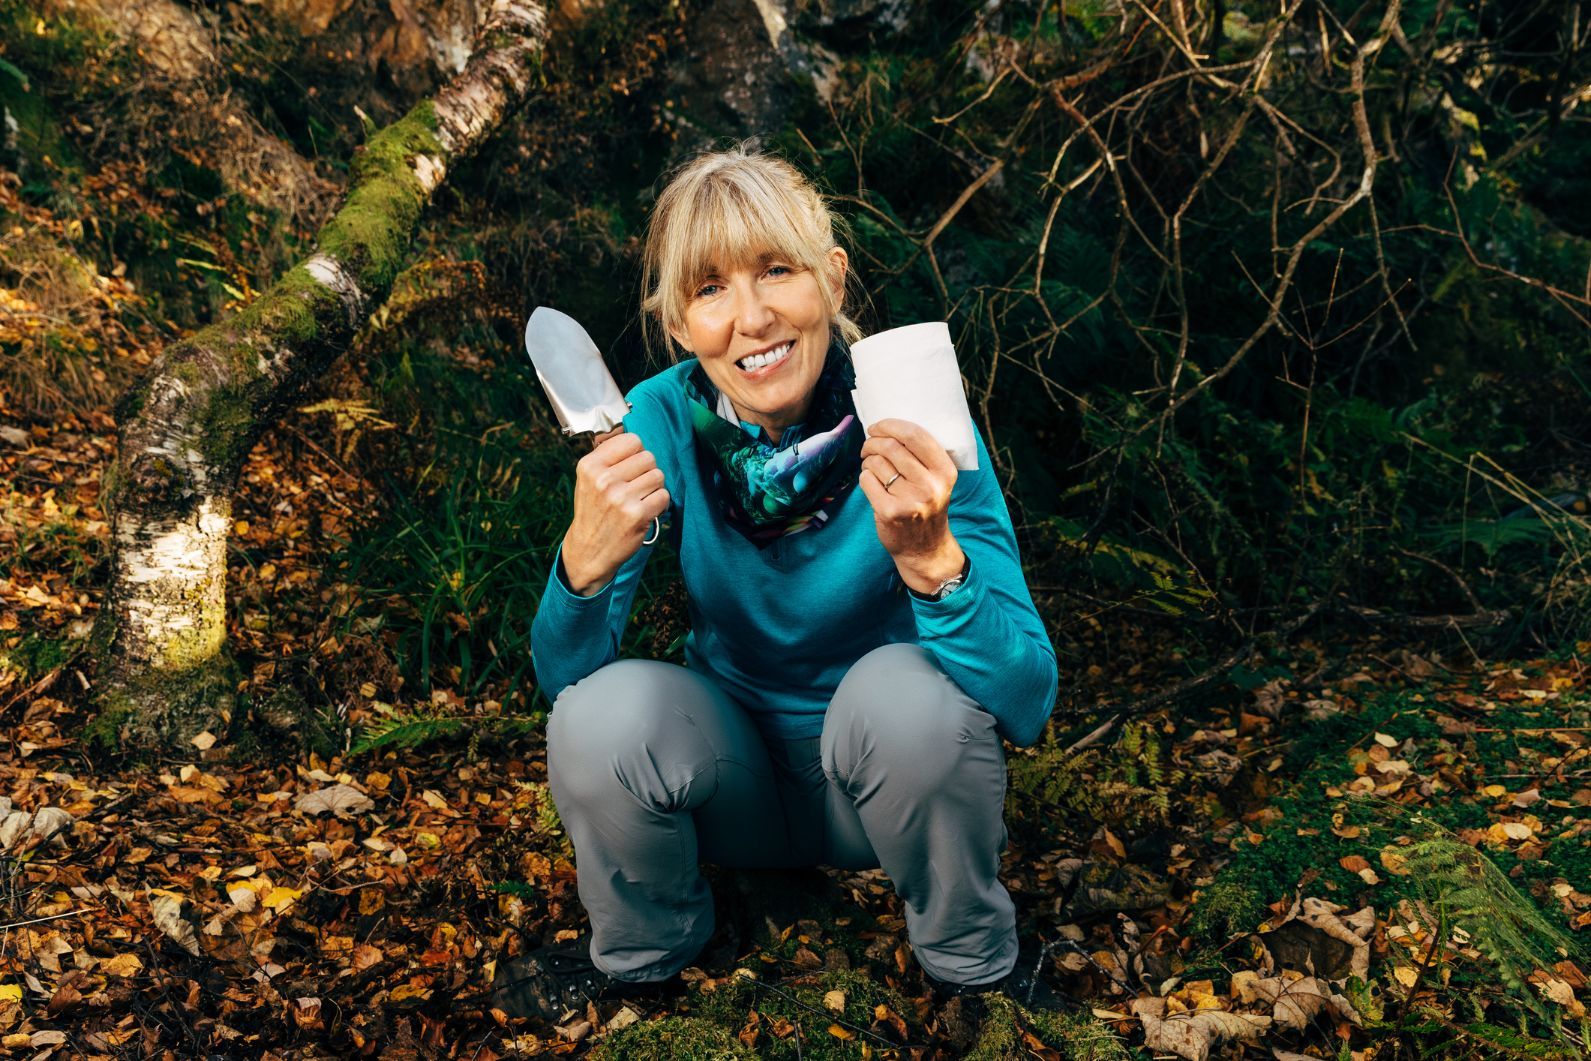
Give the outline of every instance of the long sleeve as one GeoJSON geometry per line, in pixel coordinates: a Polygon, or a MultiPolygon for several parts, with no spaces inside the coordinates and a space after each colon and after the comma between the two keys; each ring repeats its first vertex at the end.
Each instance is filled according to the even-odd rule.
{"type": "Polygon", "coordinates": [[[538,685],[551,703],[564,689],[617,658],[621,640],[644,568],[654,546],[644,546],[622,566],[612,580],[590,597],[580,597],[567,585],[563,571],[560,545],[531,628],[532,659],[538,685]]]}
{"type": "Polygon", "coordinates": [[[934,655],[949,676],[995,717],[1000,733],[1017,746],[1031,745],[1039,736],[1052,710],[1059,680],[1056,655],[1026,586],[1009,515],[980,433],[977,438],[979,469],[960,473],[953,491],[949,514],[951,531],[972,562],[965,585],[940,602],[911,598],[920,644],[934,655]]]}
{"type": "MultiPolygon", "coordinates": [[[[590,597],[580,597],[567,584],[559,545],[531,629],[532,660],[538,684],[550,703],[566,688],[616,659],[645,566],[656,545],[643,546],[622,565],[611,581],[590,597]]],[[[642,383],[626,396],[632,407],[624,422],[626,430],[638,435],[663,472],[670,497],[670,511],[663,517],[665,524],[677,528],[682,517],[683,489],[675,435],[654,391],[642,383]]]]}

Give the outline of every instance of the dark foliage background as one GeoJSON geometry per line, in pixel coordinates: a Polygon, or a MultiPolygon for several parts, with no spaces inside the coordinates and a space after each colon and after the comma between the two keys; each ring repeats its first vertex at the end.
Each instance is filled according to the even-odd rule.
{"type": "MultiPolygon", "coordinates": [[[[229,543],[229,639],[247,675],[253,776],[231,773],[234,798],[212,808],[189,774],[116,780],[150,807],[149,849],[179,821],[228,843],[228,873],[270,842],[309,881],[308,838],[356,846],[348,823],[308,823],[244,798],[347,766],[421,832],[394,830],[430,878],[367,845],[358,871],[393,882],[391,921],[326,886],[288,932],[393,944],[384,964],[347,978],[308,945],[294,945],[305,998],[342,998],[349,1015],[287,1026],[264,984],[248,1017],[207,1010],[191,1042],[223,1015],[266,1043],[387,1044],[413,1025],[436,1047],[478,1033],[481,954],[507,954],[510,933],[578,927],[566,841],[544,788],[528,629],[569,512],[570,470],[582,444],[562,438],[519,345],[527,312],[550,303],[584,321],[627,386],[659,366],[640,341],[637,263],[646,215],[669,168],[699,148],[753,135],[815,175],[846,220],[869,328],[946,318],[1018,525],[1030,585],[1062,657],[1062,697],[1044,744],[1011,757],[1009,870],[1028,931],[1087,945],[1065,969],[1079,997],[1118,1005],[1140,990],[1163,995],[1258,966],[1251,933],[1305,893],[1378,907],[1375,973],[1351,988],[1363,1027],[1312,1025],[1287,1043],[1322,1051],[1376,1042],[1379,1056],[1572,1056],[1586,1032],[1543,1000],[1559,937],[1589,925],[1582,646],[1591,640],[1591,326],[1591,8],[1582,0],[792,0],[777,48],[750,2],[616,0],[556,8],[541,94],[476,160],[449,176],[393,295],[345,357],[250,454],[229,543]],[[1481,953],[1435,953],[1399,928],[1476,924],[1481,953]],[[408,946],[452,979],[428,1001],[380,994],[416,985],[408,946]],[[442,908],[474,948],[437,943],[442,908]]],[[[0,713],[22,703],[6,777],[18,807],[75,798],[74,693],[22,698],[70,670],[107,571],[107,525],[93,498],[114,438],[113,399],[164,345],[241,306],[303,254],[362,141],[442,80],[447,2],[185,2],[202,33],[169,49],[130,46],[127,27],[87,4],[0,0],[0,462],[19,470],[0,503],[0,713]]],[[[822,914],[822,931],[864,971],[829,969],[782,1003],[715,966],[710,1048],[728,1053],[755,1022],[806,1021],[831,1055],[827,990],[909,1018],[912,1038],[943,1033],[939,1014],[875,992],[894,976],[899,907],[881,884],[849,881],[870,916],[822,914]]],[[[659,555],[650,568],[624,651],[676,659],[687,620],[674,559],[659,555]]],[[[183,1040],[150,975],[118,995],[106,1024],[136,1010],[149,1047],[183,1040]]],[[[174,884],[148,854],[94,873],[137,891],[174,884]]],[[[801,958],[805,929],[768,947],[786,965],[801,958]]],[[[1106,1033],[1084,1013],[1049,1041],[1106,1033]]],[[[802,1039],[763,1035],[761,1046],[788,1054],[802,1039]]],[[[38,913],[15,886],[17,920],[38,913]]]]}

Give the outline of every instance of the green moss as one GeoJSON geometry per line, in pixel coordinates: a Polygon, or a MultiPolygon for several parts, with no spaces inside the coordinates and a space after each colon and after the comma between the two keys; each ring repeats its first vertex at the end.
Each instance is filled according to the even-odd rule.
{"type": "Polygon", "coordinates": [[[17,643],[8,648],[0,649],[0,671],[13,670],[19,675],[22,682],[33,681],[62,665],[74,655],[77,646],[71,641],[45,637],[31,631],[23,634],[17,643]]]}
{"type": "Polygon", "coordinates": [[[384,299],[403,264],[414,228],[428,199],[413,170],[412,159],[421,154],[444,157],[435,135],[436,121],[432,103],[425,101],[372,137],[357,154],[351,166],[350,193],[342,208],[320,231],[316,240],[321,249],[352,270],[366,296],[376,303],[384,299]]]}
{"type": "Polygon", "coordinates": [[[1121,1039],[1106,1026],[1084,1014],[1071,1014],[1030,1012],[1008,997],[998,994],[983,995],[986,1011],[976,1042],[965,1055],[968,1061],[1023,1061],[1034,1056],[1022,1034],[1024,1029],[1047,1046],[1059,1051],[1066,1061],[1112,1061],[1131,1057],[1121,1039]]]}
{"type": "Polygon", "coordinates": [[[93,754],[106,757],[123,755],[138,759],[174,754],[192,754],[192,739],[206,729],[217,734],[225,732],[237,699],[237,688],[242,675],[238,666],[229,653],[215,654],[200,665],[176,672],[146,671],[126,677],[102,676],[95,688],[96,715],[80,733],[85,747],[93,754]]]}
{"type": "Polygon", "coordinates": [[[1224,876],[1199,894],[1188,926],[1190,935],[1202,942],[1217,946],[1237,936],[1254,931],[1266,915],[1266,901],[1250,880],[1224,876]]]}
{"type": "Polygon", "coordinates": [[[106,58],[115,50],[116,36],[104,19],[75,6],[46,16],[41,15],[38,4],[27,0],[0,0],[0,39],[8,60],[24,70],[41,74],[65,70],[77,70],[106,58]]]}
{"type": "MultiPolygon", "coordinates": [[[[15,168],[23,178],[25,192],[30,188],[47,189],[55,185],[60,170],[80,170],[80,163],[69,143],[63,138],[46,101],[36,93],[11,69],[0,67],[0,96],[9,117],[15,124],[15,157],[7,159],[0,153],[0,159],[15,168]]],[[[28,198],[37,200],[39,195],[29,193],[28,198]]]]}
{"type": "Polygon", "coordinates": [[[112,693],[102,697],[97,715],[87,723],[81,733],[81,739],[90,754],[109,755],[116,753],[120,747],[123,727],[131,721],[137,709],[131,698],[112,693]]]}
{"type": "Polygon", "coordinates": [[[609,1037],[590,1052],[590,1058],[611,1061],[722,1061],[726,1059],[751,1059],[758,1056],[745,1047],[729,1032],[707,1020],[671,1015],[659,1020],[634,1024],[609,1037]]]}
{"type": "Polygon", "coordinates": [[[209,616],[201,616],[195,626],[169,636],[165,642],[165,656],[162,669],[171,672],[181,672],[204,666],[224,648],[224,626],[211,620],[209,616]]]}
{"type": "Polygon", "coordinates": [[[231,328],[245,337],[240,356],[246,353],[250,361],[243,368],[252,376],[257,348],[248,344],[247,336],[268,335],[287,346],[302,346],[322,337],[327,325],[346,317],[346,310],[338,296],[300,265],[290,270],[242,312],[231,328]]]}
{"type": "Polygon", "coordinates": [[[881,1003],[902,1016],[914,1011],[906,999],[893,989],[858,970],[835,969],[772,986],[741,976],[697,996],[692,1008],[701,1018],[725,1029],[737,1030],[744,1026],[752,1009],[760,1015],[763,1030],[757,1041],[759,1056],[775,1058],[853,1058],[858,1054],[855,1044],[830,1034],[828,1028],[839,1019],[854,1027],[869,1028],[875,1023],[875,1008],[881,1003]],[[800,1027],[800,1042],[794,1034],[782,1039],[772,1036],[766,1029],[781,1019],[800,1027]],[[829,1005],[831,991],[841,991],[844,996],[844,1008],[835,1012],[829,1005]]]}

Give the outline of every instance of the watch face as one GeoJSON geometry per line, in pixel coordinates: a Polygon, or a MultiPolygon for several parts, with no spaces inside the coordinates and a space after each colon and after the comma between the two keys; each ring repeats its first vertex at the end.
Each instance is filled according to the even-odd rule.
{"type": "Polygon", "coordinates": [[[935,600],[942,600],[961,588],[965,579],[957,578],[946,583],[935,596],[935,600]]]}

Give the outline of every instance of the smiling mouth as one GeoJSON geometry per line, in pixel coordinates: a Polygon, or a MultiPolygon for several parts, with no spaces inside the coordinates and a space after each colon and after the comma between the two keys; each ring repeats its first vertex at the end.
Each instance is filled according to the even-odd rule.
{"type": "Polygon", "coordinates": [[[760,373],[775,366],[785,360],[793,349],[794,341],[789,341],[766,351],[748,356],[737,361],[737,367],[744,373],[751,375],[760,373]]]}

